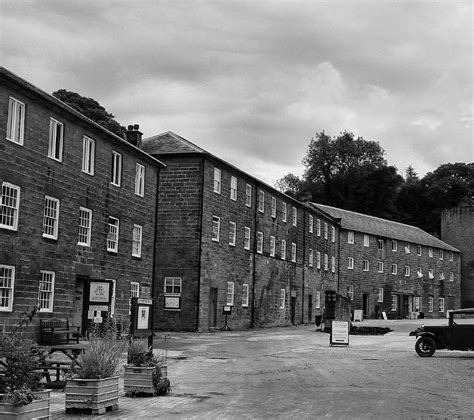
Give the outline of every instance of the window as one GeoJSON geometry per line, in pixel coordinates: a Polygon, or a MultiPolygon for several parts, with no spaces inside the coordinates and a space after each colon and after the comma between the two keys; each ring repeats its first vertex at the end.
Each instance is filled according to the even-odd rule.
{"type": "Polygon", "coordinates": [[[234,246],[235,246],[236,242],[236,223],[234,222],[229,222],[229,245],[234,246]]]}
{"type": "Polygon", "coordinates": [[[264,213],[265,198],[265,194],[264,191],[260,190],[259,192],[258,199],[258,210],[259,212],[264,213]]]}
{"type": "Polygon", "coordinates": [[[409,277],[410,275],[410,266],[406,265],[405,266],[404,271],[404,275],[405,277],[409,277]]]}
{"type": "Polygon", "coordinates": [[[347,288],[347,297],[352,301],[354,297],[353,285],[348,285],[347,288]]]}
{"type": "Polygon", "coordinates": [[[334,273],[335,273],[335,257],[333,256],[331,256],[331,272],[334,273]]]}
{"type": "Polygon", "coordinates": [[[140,284],[137,282],[131,282],[130,285],[130,291],[129,310],[129,314],[131,314],[131,298],[134,297],[140,297],[140,284]]]}
{"type": "Polygon", "coordinates": [[[58,238],[59,207],[59,200],[45,195],[44,205],[43,224],[43,237],[54,239],[58,238]]]}
{"type": "Polygon", "coordinates": [[[439,312],[444,312],[445,310],[445,301],[444,297],[440,297],[438,298],[439,312]]]}
{"type": "Polygon", "coordinates": [[[249,285],[244,283],[242,286],[242,307],[248,307],[249,303],[249,285]]]}
{"type": "Polygon", "coordinates": [[[249,250],[250,250],[250,243],[251,237],[250,239],[251,233],[251,231],[249,227],[245,227],[244,230],[244,249],[249,250]]]}
{"type": "Polygon", "coordinates": [[[454,254],[453,252],[449,252],[449,261],[454,261],[454,254]]]}
{"type": "Polygon", "coordinates": [[[285,222],[287,221],[287,205],[286,203],[282,203],[282,221],[285,222]]]}
{"type": "Polygon", "coordinates": [[[434,273],[433,269],[429,269],[428,271],[428,275],[429,279],[434,279],[434,273]]]}
{"type": "Polygon", "coordinates": [[[281,258],[282,260],[286,260],[286,240],[282,240],[281,243],[281,258]]]}
{"type": "Polygon", "coordinates": [[[407,243],[405,245],[405,253],[409,254],[410,252],[410,245],[411,244],[407,243]]]}
{"type": "Polygon", "coordinates": [[[377,246],[379,251],[383,251],[384,247],[384,241],[382,239],[378,239],[377,242],[377,246]]]}
{"type": "Polygon", "coordinates": [[[364,247],[369,247],[370,244],[369,239],[369,235],[365,234],[363,236],[363,243],[364,247]]]}
{"type": "Polygon", "coordinates": [[[60,122],[50,117],[49,141],[48,150],[48,157],[49,157],[60,162],[62,161],[63,149],[63,141],[64,125],[60,122]]]}
{"type": "Polygon", "coordinates": [[[94,175],[95,155],[95,141],[87,136],[83,136],[83,150],[82,167],[82,171],[90,175],[94,175]]]}
{"type": "Polygon", "coordinates": [[[168,295],[180,296],[182,292],[182,278],[180,277],[165,277],[165,281],[164,288],[165,294],[168,295]]]}
{"type": "Polygon", "coordinates": [[[227,295],[226,304],[229,306],[233,306],[234,304],[234,282],[227,282],[227,295]]]}
{"type": "Polygon", "coordinates": [[[316,291],[315,304],[316,309],[320,309],[321,307],[321,293],[320,291],[316,291]]]}
{"type": "Polygon", "coordinates": [[[324,270],[327,271],[328,271],[328,254],[324,254],[324,270]]]}
{"type": "Polygon", "coordinates": [[[439,252],[439,259],[442,260],[444,259],[444,253],[442,249],[440,249],[439,252]]]}
{"type": "Polygon", "coordinates": [[[419,296],[415,296],[414,299],[414,311],[416,312],[420,312],[422,307],[422,298],[419,296]]]}
{"type": "Polygon", "coordinates": [[[422,247],[421,245],[417,245],[417,256],[422,256],[422,247]]]}
{"type": "Polygon", "coordinates": [[[90,246],[91,242],[91,230],[92,214],[92,210],[86,208],[80,207],[79,214],[79,230],[78,245],[86,246],[90,246]]]}
{"type": "Polygon", "coordinates": [[[352,257],[348,257],[348,266],[347,268],[352,270],[353,268],[354,270],[354,258],[352,257]]]}
{"type": "Polygon", "coordinates": [[[309,233],[313,233],[313,216],[311,215],[309,215],[309,233]]]}
{"type": "Polygon", "coordinates": [[[392,300],[391,305],[391,311],[396,312],[397,310],[397,305],[398,307],[397,302],[398,302],[397,295],[391,295],[392,300]]]}
{"type": "Polygon", "coordinates": [[[257,253],[262,254],[263,252],[263,233],[259,231],[258,233],[257,231],[257,253]]]}
{"type": "Polygon", "coordinates": [[[336,230],[334,226],[331,226],[331,242],[333,242],[334,244],[336,235],[336,230]]]}
{"type": "Polygon", "coordinates": [[[328,237],[328,226],[327,222],[324,222],[324,239],[326,239],[327,241],[328,237]]]}
{"type": "Polygon", "coordinates": [[[138,163],[136,164],[135,185],[135,194],[140,196],[142,197],[144,196],[145,186],[145,166],[142,165],[138,163]]]}
{"type": "Polygon", "coordinates": [[[25,109],[25,104],[11,97],[9,99],[8,117],[7,124],[7,130],[6,137],[7,139],[20,145],[23,145],[24,135],[25,109]]]}
{"type": "Polygon", "coordinates": [[[322,236],[321,235],[321,220],[319,219],[317,219],[316,228],[316,232],[318,237],[322,236]]]}
{"type": "Polygon", "coordinates": [[[3,181],[2,186],[2,191],[0,213],[0,228],[4,228],[10,230],[17,230],[18,226],[19,207],[20,197],[20,187],[14,185],[3,181]]]}
{"type": "Polygon", "coordinates": [[[383,300],[384,296],[384,289],[382,288],[378,288],[378,297],[377,302],[382,303],[384,299],[383,300]]]}
{"type": "Polygon", "coordinates": [[[13,307],[14,281],[15,283],[15,267],[11,266],[4,265],[0,265],[0,311],[11,312],[13,307]]]}
{"type": "Polygon", "coordinates": [[[429,298],[428,296],[428,310],[429,312],[433,312],[434,308],[434,298],[430,296],[429,298]]]}
{"type": "Polygon", "coordinates": [[[392,275],[397,275],[397,264],[392,264],[391,267],[391,271],[392,275]]]}
{"type": "Polygon", "coordinates": [[[444,273],[442,270],[439,275],[440,280],[444,280],[445,278],[444,273]]]}
{"type": "Polygon", "coordinates": [[[293,206],[292,209],[292,224],[293,226],[297,226],[297,208],[293,206]]]}
{"type": "Polygon", "coordinates": [[[250,184],[246,184],[246,201],[245,203],[247,207],[251,207],[252,203],[252,187],[250,184]]]}
{"type": "Polygon", "coordinates": [[[362,261],[363,265],[362,263],[363,269],[363,271],[369,271],[369,262],[368,260],[364,260],[362,261]]]}
{"type": "Polygon", "coordinates": [[[285,307],[285,303],[286,291],[285,289],[281,289],[280,292],[280,300],[279,305],[280,303],[280,309],[284,309],[285,307]]]}
{"type": "Polygon", "coordinates": [[[450,272],[449,277],[449,281],[453,282],[454,280],[454,272],[450,272]]]}
{"type": "Polygon", "coordinates": [[[276,237],[272,236],[270,238],[270,255],[271,257],[275,257],[275,249],[276,245],[275,238],[276,237]]]}
{"type": "Polygon", "coordinates": [[[136,224],[135,223],[133,227],[132,238],[132,256],[141,258],[142,244],[142,230],[143,232],[142,226],[136,224]]]}
{"type": "Polygon", "coordinates": [[[354,244],[354,232],[352,231],[348,231],[348,238],[347,242],[350,244],[354,244]]]}
{"type": "Polygon", "coordinates": [[[428,254],[430,258],[433,258],[434,252],[433,253],[433,248],[428,248],[428,254]]]}
{"type": "Polygon", "coordinates": [[[321,254],[318,250],[316,256],[317,269],[321,269],[321,254]]]}
{"type": "Polygon", "coordinates": [[[275,197],[271,197],[271,216],[272,218],[276,218],[276,214],[277,208],[276,210],[277,204],[277,202],[275,197]]]}
{"type": "Polygon", "coordinates": [[[391,241],[392,245],[392,250],[393,252],[397,252],[398,250],[398,242],[395,240],[393,240],[391,241]]]}
{"type": "Polygon", "coordinates": [[[308,260],[309,267],[313,267],[314,258],[313,249],[309,249],[309,257],[308,255],[309,261],[308,260]]]}
{"type": "Polygon", "coordinates": [[[291,260],[292,262],[296,262],[297,254],[297,250],[296,243],[292,243],[291,248],[291,260]]]}
{"type": "Polygon", "coordinates": [[[377,269],[378,273],[383,273],[384,271],[384,265],[383,261],[378,261],[377,264],[377,269]]]}
{"type": "Polygon", "coordinates": [[[118,251],[119,229],[119,219],[109,216],[108,220],[108,224],[107,247],[107,251],[117,253],[118,251]]]}
{"type": "Polygon", "coordinates": [[[219,242],[220,230],[220,218],[216,216],[212,216],[212,241],[219,242]]]}
{"type": "Polygon", "coordinates": [[[55,273],[48,271],[41,271],[41,277],[39,285],[38,304],[38,308],[40,312],[53,312],[54,289],[55,273]]]}
{"type": "Polygon", "coordinates": [[[111,175],[111,183],[116,186],[120,186],[121,184],[122,161],[122,156],[119,152],[112,151],[111,175]]]}
{"type": "Polygon", "coordinates": [[[417,276],[418,278],[422,278],[423,276],[422,269],[421,267],[417,267],[417,276]]]}
{"type": "Polygon", "coordinates": [[[236,201],[237,199],[237,178],[233,176],[231,176],[231,183],[230,194],[230,198],[231,200],[236,201]]]}
{"type": "Polygon", "coordinates": [[[217,168],[214,168],[214,180],[213,191],[218,194],[221,194],[221,170],[217,168]]]}

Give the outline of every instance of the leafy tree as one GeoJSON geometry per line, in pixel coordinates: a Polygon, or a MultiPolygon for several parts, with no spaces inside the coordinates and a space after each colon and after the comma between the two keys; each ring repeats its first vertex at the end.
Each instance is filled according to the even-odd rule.
{"type": "Polygon", "coordinates": [[[291,173],[290,173],[275,182],[275,187],[286,194],[294,198],[299,197],[304,189],[303,181],[297,176],[291,173]]]}
{"type": "Polygon", "coordinates": [[[53,96],[59,99],[103,127],[123,138],[124,135],[125,127],[121,126],[115,119],[114,115],[110,113],[94,99],[81,96],[77,93],[65,90],[66,89],[61,89],[53,92],[53,96]]]}

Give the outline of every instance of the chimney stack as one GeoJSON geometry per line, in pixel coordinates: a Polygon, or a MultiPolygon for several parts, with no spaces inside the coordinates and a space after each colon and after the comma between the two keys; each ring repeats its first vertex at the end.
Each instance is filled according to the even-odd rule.
{"type": "Polygon", "coordinates": [[[125,132],[126,140],[130,143],[138,148],[142,148],[142,137],[143,133],[139,131],[139,127],[138,123],[133,125],[128,125],[127,129],[125,132]]]}

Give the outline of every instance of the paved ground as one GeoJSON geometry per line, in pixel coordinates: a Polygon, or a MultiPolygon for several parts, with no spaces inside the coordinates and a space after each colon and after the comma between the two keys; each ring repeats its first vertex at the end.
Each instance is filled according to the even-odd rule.
{"type": "MultiPolygon", "coordinates": [[[[415,338],[407,335],[423,322],[427,324],[445,324],[446,320],[419,320],[415,321],[365,321],[357,325],[387,326],[394,331],[383,336],[350,336],[350,347],[330,347],[328,334],[316,330],[313,325],[239,332],[193,333],[170,333],[168,343],[168,376],[172,385],[172,393],[165,397],[143,398],[128,398],[124,396],[122,381],[118,411],[94,418],[223,419],[264,419],[283,418],[312,419],[316,418],[379,419],[474,419],[474,353],[438,351],[432,358],[419,358],[414,351],[415,338]]],[[[51,419],[69,419],[79,417],[64,414],[64,393],[55,390],[52,394],[51,419]]]]}

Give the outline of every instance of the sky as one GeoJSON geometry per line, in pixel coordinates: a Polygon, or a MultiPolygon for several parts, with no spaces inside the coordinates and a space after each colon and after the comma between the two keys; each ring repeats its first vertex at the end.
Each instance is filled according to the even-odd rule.
{"type": "Polygon", "coordinates": [[[310,139],[323,130],[331,137],[347,130],[367,140],[380,142],[389,165],[395,165],[402,175],[410,164],[421,177],[445,163],[474,162],[473,106],[473,16],[474,8],[470,0],[370,0],[292,1],[264,0],[185,0],[93,0],[0,0],[0,65],[50,94],[59,89],[66,89],[95,99],[123,125],[139,124],[145,138],[167,131],[172,131],[271,185],[289,172],[301,177],[304,171],[303,161],[310,139]]]}

